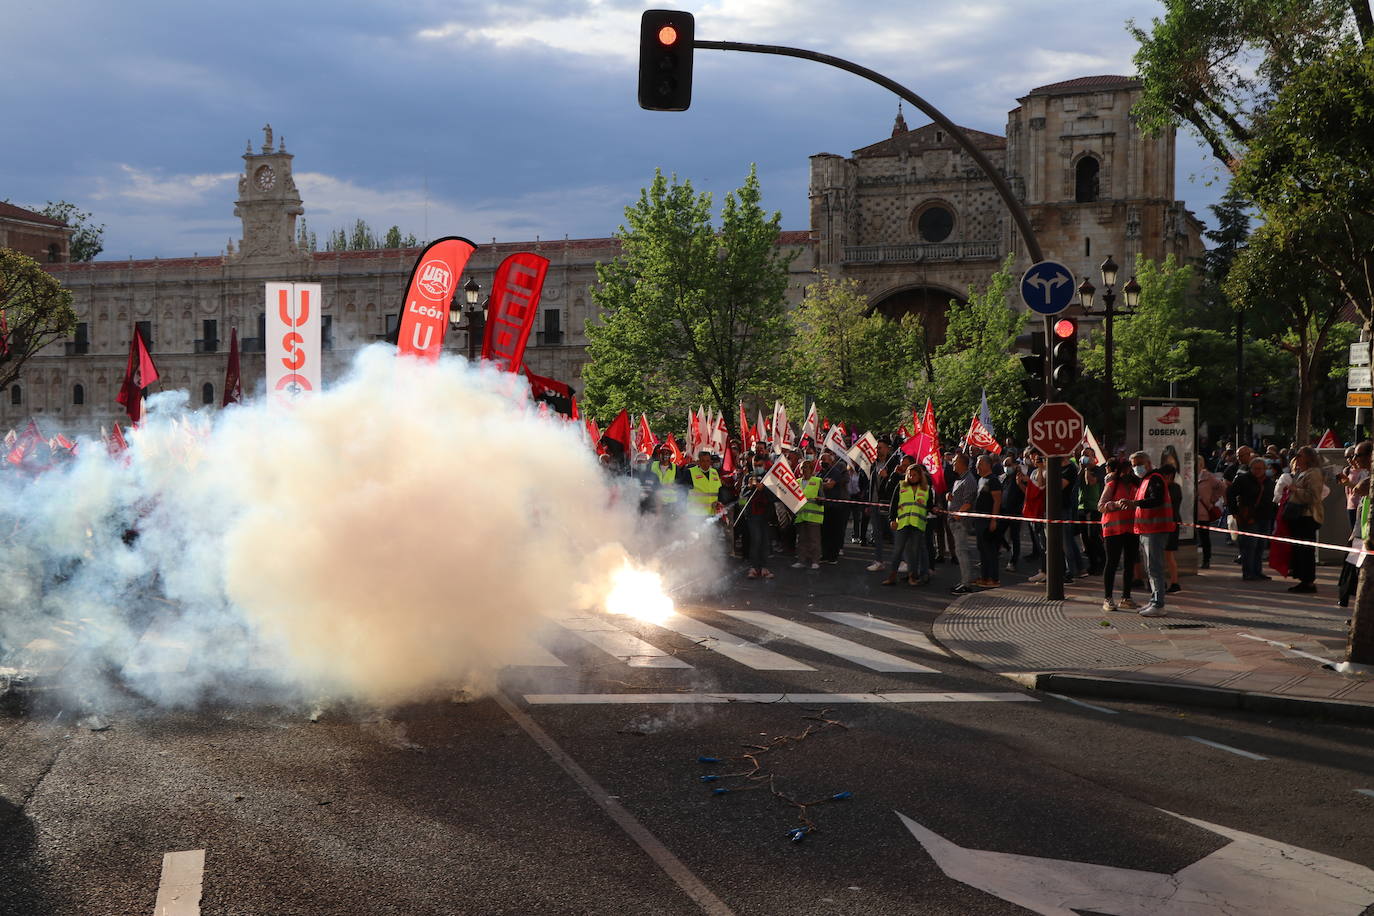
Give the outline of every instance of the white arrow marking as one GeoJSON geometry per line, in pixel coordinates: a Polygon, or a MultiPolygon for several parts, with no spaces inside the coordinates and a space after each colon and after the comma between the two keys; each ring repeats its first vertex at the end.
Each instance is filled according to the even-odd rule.
{"type": "Polygon", "coordinates": [[[898,812],[894,812],[947,876],[1044,916],[1076,916],[1076,911],[1087,910],[1117,916],[1153,916],[1183,913],[1212,916],[1241,913],[1302,913],[1308,916],[1357,916],[1374,902],[1374,870],[1329,856],[1175,814],[1180,819],[1233,840],[1230,844],[1172,875],[1070,861],[963,848],[898,812]]]}

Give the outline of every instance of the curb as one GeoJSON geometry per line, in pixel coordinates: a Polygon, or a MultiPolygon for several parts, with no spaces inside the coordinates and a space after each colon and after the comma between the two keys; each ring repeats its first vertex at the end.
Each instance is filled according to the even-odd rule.
{"type": "Polygon", "coordinates": [[[1069,695],[1162,702],[1201,707],[1241,710],[1258,713],[1327,718],[1363,724],[1374,724],[1374,705],[1330,699],[1305,698],[1258,692],[1228,690],[1197,685],[1051,672],[1015,672],[1000,674],[1025,688],[1069,695]]]}

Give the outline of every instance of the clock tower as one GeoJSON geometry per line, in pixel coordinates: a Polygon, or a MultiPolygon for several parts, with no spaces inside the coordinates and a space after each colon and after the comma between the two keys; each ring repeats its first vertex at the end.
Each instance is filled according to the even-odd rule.
{"type": "Polygon", "coordinates": [[[245,169],[238,182],[238,193],[234,214],[242,219],[243,234],[235,260],[289,258],[298,254],[296,242],[296,218],[304,213],[302,202],[291,173],[292,155],[285,150],[284,139],[274,148],[271,124],[264,127],[264,142],[260,152],[254,153],[250,141],[244,155],[245,169]]]}

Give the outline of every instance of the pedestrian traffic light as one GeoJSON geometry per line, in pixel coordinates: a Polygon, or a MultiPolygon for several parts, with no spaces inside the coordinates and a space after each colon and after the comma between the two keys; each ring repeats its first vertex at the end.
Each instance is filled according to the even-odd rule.
{"type": "Polygon", "coordinates": [[[1029,349],[1029,353],[1021,354],[1020,360],[1027,376],[1021,380],[1022,387],[1030,398],[1040,400],[1045,396],[1046,366],[1046,339],[1044,333],[1037,331],[1018,337],[1016,341],[1017,350],[1029,349]]]}
{"type": "Polygon", "coordinates": [[[685,111],[690,106],[693,62],[694,16],[690,13],[674,10],[647,10],[642,14],[641,23],[638,95],[639,104],[643,109],[661,111],[685,111]]]}
{"type": "Polygon", "coordinates": [[[1079,373],[1078,358],[1078,323],[1076,318],[1063,317],[1054,321],[1052,328],[1054,336],[1052,355],[1052,376],[1056,397],[1061,397],[1078,378],[1079,373]]]}

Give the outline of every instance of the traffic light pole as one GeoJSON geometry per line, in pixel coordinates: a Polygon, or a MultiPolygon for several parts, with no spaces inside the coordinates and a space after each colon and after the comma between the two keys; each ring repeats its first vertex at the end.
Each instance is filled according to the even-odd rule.
{"type": "MultiPolygon", "coordinates": [[[[797,58],[825,64],[862,77],[890,91],[928,116],[945,131],[975,163],[991,182],[1011,214],[1033,264],[1044,260],[1044,256],[1026,211],[1001,173],[962,129],[931,104],[909,89],[880,73],[845,59],[805,49],[751,43],[693,40],[693,48],[767,54],[797,58]]],[[[1046,564],[1046,600],[1064,600],[1063,534],[1055,523],[1060,519],[1062,503],[1062,458],[1047,458],[1045,498],[1046,518],[1045,560],[1046,564]]],[[[1047,316],[1044,321],[1046,346],[1045,387],[1045,403],[1054,401],[1051,356],[1053,336],[1052,319],[1047,316]]]]}

